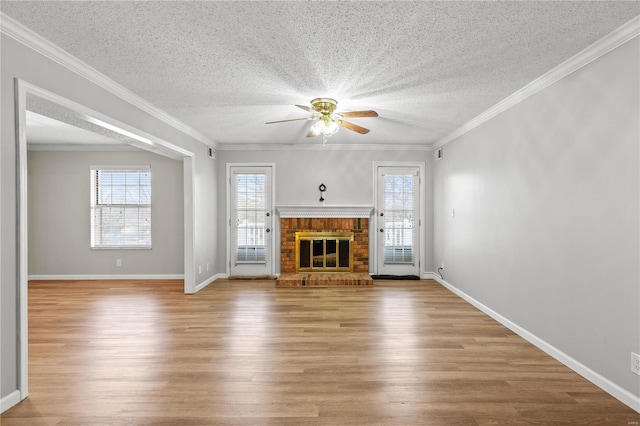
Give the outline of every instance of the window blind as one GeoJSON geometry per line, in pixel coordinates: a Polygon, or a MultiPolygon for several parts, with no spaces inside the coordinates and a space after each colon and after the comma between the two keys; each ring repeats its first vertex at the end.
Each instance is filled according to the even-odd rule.
{"type": "Polygon", "coordinates": [[[149,166],[91,166],[91,248],[151,248],[151,171],[149,166]]]}
{"type": "Polygon", "coordinates": [[[236,183],[236,202],[235,206],[236,216],[236,234],[237,238],[235,258],[236,264],[243,263],[266,263],[265,231],[266,224],[266,176],[262,174],[250,174],[242,173],[235,175],[236,183]]]}
{"type": "Polygon", "coordinates": [[[415,260],[414,244],[417,240],[415,233],[418,228],[414,222],[416,218],[416,211],[418,196],[418,174],[386,174],[384,178],[384,204],[385,220],[384,264],[413,264],[415,260]]]}

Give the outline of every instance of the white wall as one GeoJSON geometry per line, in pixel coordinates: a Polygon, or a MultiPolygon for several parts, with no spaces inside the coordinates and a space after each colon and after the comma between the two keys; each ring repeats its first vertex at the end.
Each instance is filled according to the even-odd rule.
{"type": "MultiPolygon", "coordinates": [[[[194,153],[194,174],[196,182],[193,189],[195,205],[200,209],[195,217],[194,226],[195,230],[194,257],[197,262],[215,258],[215,235],[206,232],[210,227],[209,221],[217,219],[216,192],[214,185],[204,184],[202,180],[215,176],[216,162],[208,160],[206,145],[108,91],[2,33],[0,40],[0,120],[2,124],[0,132],[0,231],[2,238],[0,245],[0,388],[0,399],[3,409],[15,402],[19,384],[18,329],[19,307],[18,303],[17,232],[16,132],[14,125],[16,116],[14,95],[15,79],[19,78],[145,132],[155,136],[194,153]]],[[[216,273],[215,267],[205,273],[210,277],[214,277],[216,273]]],[[[204,271],[200,281],[207,281],[204,271]]]]}
{"type": "MultiPolygon", "coordinates": [[[[425,220],[423,237],[425,241],[425,251],[422,255],[423,264],[422,271],[433,272],[432,254],[433,230],[432,187],[432,153],[422,150],[377,150],[373,149],[355,150],[345,147],[328,145],[328,147],[315,149],[304,148],[281,150],[243,151],[219,151],[218,184],[219,199],[218,212],[219,221],[218,256],[218,270],[224,271],[227,262],[226,255],[226,197],[228,186],[225,176],[227,163],[276,163],[275,193],[276,192],[275,206],[311,206],[320,205],[318,186],[323,182],[327,187],[324,197],[326,206],[355,205],[366,205],[373,206],[374,200],[374,161],[403,162],[425,162],[426,180],[422,185],[426,200],[425,220]]],[[[334,143],[339,144],[336,138],[334,143]]]]}
{"type": "Polygon", "coordinates": [[[184,270],[183,181],[182,162],[144,151],[110,152],[56,152],[28,151],[29,256],[29,275],[37,277],[59,276],[132,275],[182,275],[184,270]],[[89,175],[90,165],[150,165],[152,180],[152,250],[90,250],[90,182],[89,175]],[[121,259],[122,266],[116,267],[116,259],[121,259]]]}
{"type": "Polygon", "coordinates": [[[636,38],[443,147],[444,158],[436,162],[434,178],[435,238],[434,263],[445,263],[444,277],[447,282],[633,395],[640,396],[640,379],[630,372],[630,352],[640,353],[639,187],[639,42],[636,38]]]}
{"type": "MultiPolygon", "coordinates": [[[[217,274],[224,274],[225,268],[216,269],[217,260],[220,256],[217,251],[219,238],[218,227],[218,191],[216,170],[218,169],[217,160],[212,159],[205,155],[199,155],[194,158],[195,172],[194,183],[195,195],[194,211],[196,227],[195,238],[194,275],[196,279],[196,287],[200,288],[215,279],[217,274]],[[210,268],[207,270],[207,263],[210,268]]],[[[203,154],[207,152],[205,147],[203,154]]]]}

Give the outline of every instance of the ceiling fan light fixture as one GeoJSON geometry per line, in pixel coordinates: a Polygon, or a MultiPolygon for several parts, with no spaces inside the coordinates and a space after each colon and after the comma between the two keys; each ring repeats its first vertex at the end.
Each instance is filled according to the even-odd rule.
{"type": "Polygon", "coordinates": [[[318,120],[312,125],[310,129],[310,133],[314,136],[316,136],[320,134],[324,134],[325,130],[327,129],[327,125],[325,124],[323,120],[318,120]]]}
{"type": "Polygon", "coordinates": [[[333,135],[334,134],[339,130],[339,124],[332,120],[329,123],[326,127],[323,133],[324,135],[329,136],[333,135]]]}

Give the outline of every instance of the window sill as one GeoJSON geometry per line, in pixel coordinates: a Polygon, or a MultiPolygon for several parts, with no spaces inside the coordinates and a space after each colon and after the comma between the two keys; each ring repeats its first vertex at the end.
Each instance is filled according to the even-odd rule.
{"type": "Polygon", "coordinates": [[[98,247],[90,247],[91,250],[99,250],[97,251],[104,250],[150,250],[153,248],[149,246],[100,246],[98,247]]]}

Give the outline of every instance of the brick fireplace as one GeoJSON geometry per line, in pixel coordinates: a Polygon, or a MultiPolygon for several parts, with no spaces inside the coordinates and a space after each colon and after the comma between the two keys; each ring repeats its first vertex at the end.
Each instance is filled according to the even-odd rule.
{"type": "Polygon", "coordinates": [[[373,281],[369,275],[369,223],[372,207],[281,207],[277,208],[280,218],[280,265],[281,275],[276,285],[295,285],[299,286],[312,285],[372,285],[373,281]],[[310,272],[296,274],[296,232],[349,233],[353,233],[352,249],[353,253],[353,273],[333,272],[310,272]]]}
{"type": "Polygon", "coordinates": [[[296,273],[295,236],[296,232],[311,232],[344,233],[352,232],[354,237],[353,246],[353,272],[359,272],[364,273],[369,272],[369,218],[281,218],[280,222],[281,234],[281,273],[296,273]]]}

